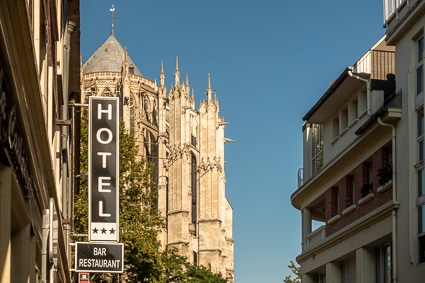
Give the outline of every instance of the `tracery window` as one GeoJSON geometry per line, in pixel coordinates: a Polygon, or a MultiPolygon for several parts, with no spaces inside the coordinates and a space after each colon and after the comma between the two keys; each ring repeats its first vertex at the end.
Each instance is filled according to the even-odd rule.
{"type": "Polygon", "coordinates": [[[191,152],[191,168],[190,172],[191,178],[191,208],[192,218],[191,220],[194,225],[197,221],[197,201],[198,203],[197,194],[197,164],[195,155],[191,152]]]}
{"type": "Polygon", "coordinates": [[[143,101],[143,107],[144,117],[149,123],[150,121],[150,111],[151,107],[150,106],[150,102],[147,96],[144,96],[143,101]]]}
{"type": "Polygon", "coordinates": [[[130,132],[133,133],[135,132],[135,113],[134,100],[133,95],[130,95],[129,99],[130,117],[130,132]]]}

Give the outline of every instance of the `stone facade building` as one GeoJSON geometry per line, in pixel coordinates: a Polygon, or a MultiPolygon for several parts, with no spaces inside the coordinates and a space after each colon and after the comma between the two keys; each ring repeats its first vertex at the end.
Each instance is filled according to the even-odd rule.
{"type": "Polygon", "coordinates": [[[73,156],[72,152],[71,115],[70,105],[72,100],[79,101],[80,83],[80,64],[79,1],[65,0],[5,0],[0,2],[0,282],[71,282],[71,226],[74,184],[71,176],[73,156]]]}
{"type": "Polygon", "coordinates": [[[205,266],[215,273],[219,272],[232,283],[234,271],[233,262],[232,208],[225,195],[224,144],[229,140],[224,137],[225,121],[219,115],[220,109],[216,94],[212,91],[210,78],[208,74],[205,101],[201,101],[199,108],[195,108],[194,92],[190,90],[188,75],[182,83],[177,58],[173,84],[168,90],[165,84],[164,68],[162,64],[159,75],[159,83],[143,76],[140,71],[115,36],[113,25],[111,35],[83,65],[81,86],[82,102],[86,104],[89,96],[112,96],[120,98],[120,113],[127,129],[135,135],[141,158],[146,158],[154,164],[154,178],[157,184],[158,194],[158,208],[165,221],[165,227],[160,239],[163,244],[175,247],[193,263],[205,266]]]}

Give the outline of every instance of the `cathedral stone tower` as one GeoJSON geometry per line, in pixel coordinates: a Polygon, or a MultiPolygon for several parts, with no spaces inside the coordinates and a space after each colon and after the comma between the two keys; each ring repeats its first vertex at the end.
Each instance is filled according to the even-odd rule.
{"type": "Polygon", "coordinates": [[[111,34],[82,67],[82,102],[88,101],[88,96],[120,96],[120,112],[128,130],[134,133],[140,150],[138,158],[146,158],[154,164],[154,176],[158,191],[158,208],[165,221],[165,227],[160,239],[164,245],[174,246],[193,263],[205,266],[215,273],[219,272],[232,283],[234,270],[233,262],[232,208],[225,194],[224,149],[224,129],[227,123],[219,115],[219,105],[216,94],[212,92],[210,76],[208,75],[205,100],[200,103],[199,109],[195,109],[194,93],[190,91],[188,75],[182,84],[177,57],[173,84],[168,90],[165,86],[165,76],[162,62],[159,77],[159,85],[154,81],[144,77],[115,36],[113,27],[111,34]]]}

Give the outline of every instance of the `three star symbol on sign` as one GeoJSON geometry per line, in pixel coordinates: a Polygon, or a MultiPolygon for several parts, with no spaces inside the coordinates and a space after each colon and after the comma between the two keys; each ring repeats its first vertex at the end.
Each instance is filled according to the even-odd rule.
{"type": "MultiPolygon", "coordinates": [[[[96,226],[93,230],[92,228],[93,234],[98,234],[99,230],[101,233],[102,234],[106,234],[106,233],[108,230],[104,228],[100,229],[102,230],[97,229],[97,228],[96,226]]],[[[112,227],[109,231],[109,234],[115,234],[115,233],[116,229],[115,231],[112,227]]]]}

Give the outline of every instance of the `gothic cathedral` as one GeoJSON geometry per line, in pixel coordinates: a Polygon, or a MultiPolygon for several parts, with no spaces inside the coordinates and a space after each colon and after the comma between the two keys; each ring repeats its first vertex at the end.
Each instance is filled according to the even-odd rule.
{"type": "Polygon", "coordinates": [[[181,81],[177,58],[174,76],[174,85],[167,89],[165,85],[164,67],[161,63],[159,84],[143,76],[115,36],[113,27],[111,34],[83,66],[81,88],[82,102],[86,103],[90,95],[103,96],[120,96],[120,112],[127,129],[135,134],[141,155],[154,164],[154,176],[158,191],[158,207],[166,223],[161,239],[162,243],[175,247],[193,263],[205,266],[215,273],[221,272],[228,282],[233,282],[234,272],[233,259],[234,243],[232,232],[232,207],[225,195],[224,145],[227,140],[224,136],[224,129],[227,123],[219,115],[219,105],[216,94],[212,92],[210,78],[208,74],[205,101],[201,101],[198,109],[195,109],[194,94],[190,90],[187,74],[183,84],[181,81]]]}

